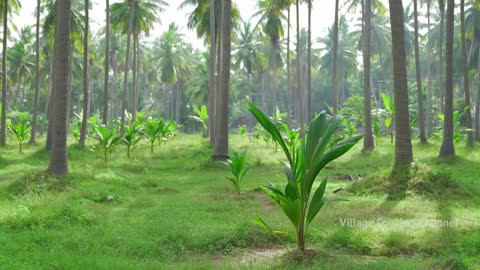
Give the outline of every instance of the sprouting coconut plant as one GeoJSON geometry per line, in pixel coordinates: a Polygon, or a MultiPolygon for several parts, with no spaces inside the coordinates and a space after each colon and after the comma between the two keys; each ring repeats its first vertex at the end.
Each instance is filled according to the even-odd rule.
{"type": "Polygon", "coordinates": [[[239,195],[241,190],[240,187],[243,179],[248,169],[246,166],[247,154],[247,150],[240,152],[233,148],[231,151],[229,159],[222,163],[226,165],[230,170],[233,177],[226,177],[232,184],[237,195],[239,195]]]}
{"type": "Polygon", "coordinates": [[[130,154],[134,147],[140,142],[142,138],[141,129],[141,122],[137,120],[125,128],[122,130],[124,130],[123,135],[123,142],[126,144],[127,148],[127,157],[130,158],[130,154]]]}
{"type": "Polygon", "coordinates": [[[196,115],[191,115],[190,118],[202,124],[202,135],[204,138],[208,137],[208,132],[207,128],[208,120],[208,113],[206,105],[202,105],[199,109],[198,106],[194,105],[193,107],[195,114],[196,115]]]}
{"type": "Polygon", "coordinates": [[[22,153],[22,147],[25,141],[29,139],[30,137],[30,132],[32,125],[26,112],[21,112],[23,113],[17,113],[16,116],[11,119],[12,120],[8,122],[8,129],[13,136],[17,141],[19,145],[19,153],[22,153]]]}
{"type": "Polygon", "coordinates": [[[154,145],[157,140],[160,140],[165,124],[165,119],[163,118],[156,119],[150,118],[145,122],[144,129],[144,134],[148,141],[150,145],[150,149],[152,154],[154,151],[154,145]]]}
{"type": "Polygon", "coordinates": [[[303,137],[298,140],[296,144],[288,144],[275,124],[260,110],[251,103],[248,103],[250,111],[257,120],[271,135],[274,141],[278,144],[285,154],[287,161],[285,162],[285,171],[287,178],[287,183],[283,191],[271,183],[269,185],[261,186],[262,190],[279,205],[295,229],[297,245],[298,250],[303,252],[305,249],[305,236],[308,229],[312,222],[326,202],[340,199],[332,197],[326,197],[325,192],[327,184],[327,179],[323,180],[315,191],[313,191],[313,186],[317,177],[321,171],[327,164],[343,155],[357,143],[363,136],[356,136],[339,142],[335,136],[335,132],[339,126],[342,120],[338,117],[330,117],[324,112],[321,113],[312,120],[303,137]]]}
{"type": "Polygon", "coordinates": [[[116,147],[122,141],[122,137],[118,135],[117,134],[117,129],[104,125],[95,125],[94,128],[95,134],[94,132],[94,137],[99,143],[99,145],[103,155],[105,164],[107,164],[109,155],[116,147]]]}

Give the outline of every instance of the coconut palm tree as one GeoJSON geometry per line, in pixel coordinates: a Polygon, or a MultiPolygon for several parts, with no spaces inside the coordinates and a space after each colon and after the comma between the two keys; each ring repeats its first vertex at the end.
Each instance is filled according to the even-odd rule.
{"type": "MultiPolygon", "coordinates": [[[[111,5],[111,21],[114,28],[127,36],[127,42],[125,60],[125,68],[123,86],[123,95],[122,106],[121,123],[125,125],[125,112],[127,109],[128,83],[128,75],[130,70],[129,66],[131,45],[131,39],[133,34],[133,48],[134,58],[132,72],[134,75],[134,80],[133,85],[137,85],[136,78],[136,59],[138,50],[137,46],[139,37],[141,33],[149,34],[154,25],[154,23],[158,21],[158,13],[165,10],[162,8],[167,5],[167,2],[160,0],[124,0],[123,2],[115,3],[111,5]]],[[[134,99],[131,103],[132,105],[132,118],[135,119],[137,109],[136,107],[137,103],[134,99]]],[[[138,97],[138,93],[133,93],[133,98],[138,97]]]]}
{"type": "Polygon", "coordinates": [[[442,157],[455,156],[455,150],[453,140],[453,71],[453,53],[454,31],[454,0],[447,0],[447,12],[446,35],[446,68],[445,91],[445,107],[444,122],[443,139],[439,154],[441,158],[442,157]]]}
{"type": "MultiPolygon", "coordinates": [[[[312,0],[307,0],[308,10],[308,45],[307,70],[307,109],[306,107],[307,112],[306,123],[310,123],[312,115],[311,105],[312,87],[312,24],[311,20],[312,14],[312,0]]],[[[338,0],[336,0],[336,21],[338,22],[338,0]]],[[[336,65],[336,58],[334,62],[334,65],[336,65]]],[[[338,33],[338,28],[337,31],[338,33]]]]}
{"type": "Polygon", "coordinates": [[[364,18],[363,37],[363,53],[364,75],[364,103],[365,125],[365,132],[363,148],[364,151],[372,151],[374,148],[374,141],[372,129],[371,106],[371,43],[371,0],[365,0],[364,18]]]}
{"type": "Polygon", "coordinates": [[[477,71],[477,81],[478,85],[477,94],[477,101],[475,105],[475,115],[474,120],[475,126],[475,140],[480,140],[480,6],[472,5],[466,12],[466,16],[465,21],[466,31],[472,35],[472,41],[476,47],[478,57],[477,64],[478,64],[477,71]]]}
{"type": "Polygon", "coordinates": [[[71,0],[57,1],[56,8],[56,18],[54,54],[54,72],[55,74],[54,89],[55,94],[53,123],[49,123],[53,125],[52,149],[49,167],[49,172],[55,175],[64,175],[68,173],[67,154],[67,131],[69,96],[69,87],[71,68],[71,41],[70,37],[71,15],[71,0]]]}
{"type": "Polygon", "coordinates": [[[389,0],[392,42],[393,71],[394,73],[394,92],[395,114],[396,123],[395,146],[395,153],[394,174],[401,173],[403,174],[413,160],[412,153],[412,149],[410,133],[410,127],[408,105],[408,94],[406,64],[405,36],[404,32],[403,5],[401,0],[389,0]]]}
{"type": "MultiPolygon", "coordinates": [[[[470,104],[471,106],[470,100],[469,77],[469,60],[467,57],[466,41],[465,35],[466,37],[465,14],[465,0],[461,0],[461,39],[463,70],[463,74],[464,78],[463,83],[463,88],[465,100],[465,104],[468,108],[465,113],[466,119],[466,128],[472,130],[472,118],[470,104]]],[[[467,132],[467,145],[472,146],[474,142],[474,137],[472,132],[467,132]]]]}
{"type": "Polygon", "coordinates": [[[347,77],[347,75],[352,74],[357,71],[357,54],[355,44],[358,36],[351,33],[345,16],[341,16],[339,20],[337,35],[334,32],[334,26],[328,29],[328,35],[317,39],[321,46],[320,52],[322,52],[320,59],[321,63],[320,69],[325,71],[330,75],[332,75],[334,62],[334,55],[333,44],[335,39],[337,38],[337,62],[336,60],[337,79],[347,77]]]}
{"type": "Polygon", "coordinates": [[[417,92],[418,112],[419,134],[421,143],[426,143],[427,141],[425,130],[424,112],[423,107],[422,81],[421,74],[419,46],[419,41],[418,10],[418,0],[413,0],[414,10],[414,27],[415,37],[414,35],[415,43],[415,58],[416,76],[417,92]]]}
{"type": "Polygon", "coordinates": [[[2,97],[0,123],[0,146],[5,145],[6,143],[6,112],[8,103],[7,102],[7,68],[6,64],[7,58],[7,49],[8,25],[8,16],[13,12],[18,12],[21,3],[17,0],[4,0],[0,2],[0,8],[2,9],[3,19],[3,40],[2,63],[2,97]]]}
{"type": "Polygon", "coordinates": [[[89,66],[88,68],[89,62],[89,48],[88,44],[89,34],[89,0],[84,0],[84,16],[85,22],[84,20],[83,43],[83,91],[84,89],[83,98],[83,114],[80,135],[79,141],[79,145],[85,145],[85,141],[87,133],[87,120],[89,116],[89,66]]]}
{"type": "Polygon", "coordinates": [[[280,40],[283,36],[284,32],[282,22],[286,19],[282,11],[287,6],[288,2],[284,0],[260,0],[258,3],[259,10],[254,14],[254,17],[259,19],[256,28],[261,26],[263,31],[269,38],[272,51],[269,61],[271,70],[273,74],[272,83],[272,90],[273,94],[272,101],[272,113],[275,120],[276,116],[275,112],[277,107],[277,89],[276,84],[277,74],[277,70],[282,61],[280,51],[280,40]]]}
{"type": "MultiPolygon", "coordinates": [[[[177,91],[176,96],[179,98],[182,94],[179,90],[178,84],[183,72],[186,67],[186,58],[187,54],[185,45],[182,39],[183,36],[178,32],[177,24],[171,23],[168,29],[159,39],[154,42],[154,48],[159,48],[155,58],[160,59],[157,69],[161,74],[161,82],[162,82],[170,86],[172,90],[172,98],[173,96],[173,88],[176,83],[177,85],[177,91]]],[[[178,112],[174,120],[179,121],[178,112]]]]}
{"type": "Polygon", "coordinates": [[[7,54],[8,65],[12,67],[6,73],[13,83],[10,98],[12,106],[14,106],[23,111],[23,106],[25,99],[26,88],[31,85],[28,83],[32,77],[32,71],[34,67],[34,56],[32,50],[33,33],[31,27],[28,26],[21,29],[19,33],[19,37],[11,48],[8,49],[7,54]]]}
{"type": "Polygon", "coordinates": [[[215,141],[215,150],[213,155],[213,159],[220,160],[224,160],[228,158],[228,121],[229,101],[230,79],[231,46],[232,16],[230,16],[232,8],[232,0],[225,0],[222,5],[221,26],[222,33],[221,48],[221,54],[219,84],[220,86],[218,90],[218,102],[216,108],[218,108],[215,126],[215,132],[216,136],[215,141]]]}
{"type": "Polygon", "coordinates": [[[444,113],[445,108],[444,107],[444,103],[445,87],[443,83],[444,74],[443,63],[443,46],[444,40],[443,42],[444,32],[444,22],[445,4],[445,0],[438,0],[438,7],[440,15],[439,27],[438,56],[439,54],[438,70],[439,74],[438,75],[439,86],[440,108],[441,113],[444,113]]]}
{"type": "Polygon", "coordinates": [[[332,93],[333,107],[333,114],[335,115],[337,114],[338,104],[338,96],[337,71],[337,67],[338,45],[338,22],[339,4],[339,0],[335,0],[335,12],[334,10],[335,17],[333,29],[334,34],[333,51],[333,60],[332,77],[333,95],[332,93]]]}
{"type": "Polygon", "coordinates": [[[248,89],[246,95],[250,96],[252,92],[251,85],[251,78],[253,74],[258,63],[258,56],[257,54],[259,41],[256,38],[255,33],[252,26],[249,22],[243,22],[242,26],[236,31],[236,48],[233,54],[235,61],[236,66],[242,67],[245,71],[247,75],[247,83],[248,89]]]}
{"type": "Polygon", "coordinates": [[[36,137],[37,123],[39,106],[40,86],[40,16],[41,0],[37,0],[37,5],[35,15],[36,13],[36,30],[35,53],[35,84],[34,105],[32,121],[32,125],[29,144],[36,144],[36,137]]]}
{"type": "Polygon", "coordinates": [[[110,5],[109,0],[106,0],[106,15],[105,38],[105,51],[104,70],[105,74],[104,75],[104,94],[103,117],[103,122],[106,126],[108,119],[108,114],[109,108],[108,104],[109,96],[109,79],[110,63],[109,59],[110,51],[110,5]]]}
{"type": "MultiPolygon", "coordinates": [[[[300,60],[297,56],[296,64],[296,70],[297,90],[296,98],[297,96],[298,110],[299,114],[298,117],[300,129],[303,130],[304,122],[305,124],[304,118],[303,95],[302,96],[301,79],[300,60]]],[[[296,55],[298,56],[301,55],[300,50],[300,25],[299,21],[300,13],[300,1],[296,0],[295,5],[296,3],[296,55]]]]}

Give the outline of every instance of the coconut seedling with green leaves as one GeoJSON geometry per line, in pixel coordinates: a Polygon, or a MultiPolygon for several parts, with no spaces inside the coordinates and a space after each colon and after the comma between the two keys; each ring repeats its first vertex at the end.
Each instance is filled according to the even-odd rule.
{"type": "Polygon", "coordinates": [[[264,129],[270,133],[273,139],[283,151],[287,159],[284,163],[287,182],[283,191],[272,183],[260,187],[263,191],[279,205],[295,229],[297,246],[298,250],[302,252],[305,250],[305,235],[312,222],[327,201],[343,200],[338,198],[324,196],[327,184],[326,177],[314,191],[314,184],[321,170],[332,161],[340,157],[353,147],[357,142],[361,140],[363,136],[355,136],[339,142],[335,134],[342,121],[341,117],[330,117],[324,111],[316,116],[310,123],[304,135],[294,144],[288,144],[275,124],[260,110],[249,101],[248,106],[250,111],[264,129]]]}
{"type": "Polygon", "coordinates": [[[221,162],[229,168],[231,173],[234,177],[226,177],[232,184],[237,195],[240,195],[241,190],[240,187],[242,181],[248,169],[246,166],[247,154],[247,150],[242,151],[238,151],[232,147],[229,158],[225,162],[221,162]]]}
{"type": "Polygon", "coordinates": [[[106,125],[96,125],[96,123],[93,127],[95,132],[94,137],[99,143],[104,159],[104,163],[107,164],[109,155],[119,144],[122,140],[121,136],[117,135],[117,129],[111,127],[106,125]]]}
{"type": "Polygon", "coordinates": [[[14,137],[17,141],[19,145],[19,153],[22,153],[22,147],[25,141],[29,139],[30,137],[30,132],[32,125],[29,119],[29,117],[27,112],[17,112],[16,114],[15,112],[15,117],[12,117],[11,121],[8,122],[7,127],[10,132],[14,137]]]}

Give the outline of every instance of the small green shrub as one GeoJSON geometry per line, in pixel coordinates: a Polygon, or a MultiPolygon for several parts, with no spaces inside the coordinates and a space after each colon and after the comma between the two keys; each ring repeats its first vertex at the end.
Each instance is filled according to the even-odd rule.
{"type": "Polygon", "coordinates": [[[103,154],[104,159],[104,163],[107,164],[109,155],[119,144],[122,140],[121,136],[117,135],[117,129],[104,125],[95,125],[94,128],[95,132],[94,137],[99,143],[100,148],[103,154]]]}
{"type": "Polygon", "coordinates": [[[233,176],[234,177],[226,177],[226,179],[230,181],[234,187],[235,191],[239,196],[240,192],[240,186],[243,178],[248,170],[246,167],[247,150],[242,152],[235,150],[237,149],[232,149],[229,159],[222,163],[226,165],[230,170],[233,176]]]}
{"type": "Polygon", "coordinates": [[[7,128],[17,141],[19,145],[19,153],[22,153],[22,146],[26,140],[30,139],[30,133],[32,125],[31,123],[27,112],[17,112],[14,117],[12,117],[10,121],[8,123],[7,128]]]}

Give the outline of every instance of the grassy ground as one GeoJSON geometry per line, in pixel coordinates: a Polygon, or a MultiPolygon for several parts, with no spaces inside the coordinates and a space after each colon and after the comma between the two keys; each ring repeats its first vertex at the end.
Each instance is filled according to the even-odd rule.
{"type": "Polygon", "coordinates": [[[380,141],[380,147],[371,154],[361,153],[359,144],[348,154],[335,162],[321,174],[330,178],[327,192],[342,188],[338,194],[349,202],[332,202],[325,206],[309,230],[307,245],[318,253],[310,263],[300,263],[281,257],[285,250],[274,238],[250,221],[259,215],[275,229],[289,232],[285,239],[293,249],[295,241],[291,227],[280,211],[258,188],[260,184],[270,182],[283,186],[285,179],[280,161],[283,157],[273,147],[233,135],[231,144],[239,148],[248,147],[250,169],[242,186],[242,195],[235,196],[229,182],[223,177],[229,174],[224,167],[208,160],[212,150],[198,135],[181,135],[150,154],[148,146],[137,147],[128,161],[123,148],[112,156],[111,162],[105,167],[99,153],[91,150],[93,144],[83,149],[73,144],[69,147],[70,175],[64,179],[53,180],[44,172],[48,165],[48,155],[42,151],[42,145],[26,146],[23,155],[13,145],[0,149],[0,269],[13,269],[257,269],[283,268],[288,269],[480,269],[480,184],[480,153],[477,148],[469,151],[462,145],[457,146],[458,158],[446,160],[437,160],[438,141],[427,145],[414,144],[415,162],[413,166],[415,173],[406,190],[388,181],[388,175],[393,156],[393,148],[388,141],[380,141]],[[430,226],[433,221],[452,221],[449,227],[430,226]],[[343,175],[362,176],[360,182],[340,179],[343,175]],[[355,227],[341,222],[371,222],[366,226],[355,227]]]}

